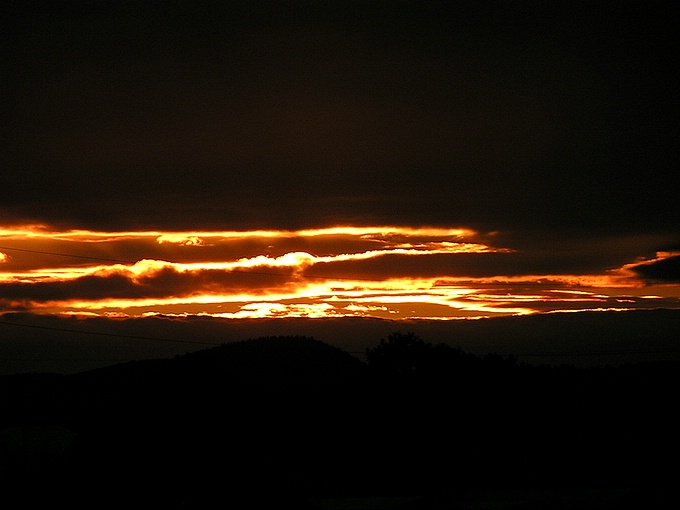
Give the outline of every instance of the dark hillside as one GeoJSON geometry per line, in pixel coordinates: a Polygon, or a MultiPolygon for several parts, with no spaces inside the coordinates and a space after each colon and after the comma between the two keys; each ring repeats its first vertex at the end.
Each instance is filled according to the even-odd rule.
{"type": "Polygon", "coordinates": [[[216,504],[236,508],[259,508],[288,502],[304,509],[316,497],[357,496],[429,496],[432,500],[461,501],[461,495],[488,488],[616,488],[660,491],[675,479],[679,423],[674,411],[680,371],[676,364],[663,362],[593,369],[523,365],[512,357],[496,355],[476,356],[448,346],[428,344],[412,334],[393,334],[367,353],[368,365],[338,349],[307,337],[269,337],[220,346],[166,360],[131,362],[68,376],[41,374],[0,377],[0,456],[5,499],[18,496],[25,503],[61,502],[72,507],[118,507],[131,504],[175,508],[203,508],[216,504]]]}
{"type": "MultiPolygon", "coordinates": [[[[254,393],[260,398],[276,399],[287,393],[294,393],[298,396],[343,389],[366,371],[366,366],[354,357],[339,349],[307,337],[265,337],[258,339],[227,344],[180,356],[167,360],[154,360],[131,362],[72,375],[66,378],[75,391],[105,409],[116,402],[128,407],[133,403],[143,408],[166,407],[182,402],[186,405],[204,406],[204,411],[213,408],[223,413],[235,401],[247,402],[254,393]]],[[[92,410],[84,409],[86,414],[92,410]]]]}
{"type": "Polygon", "coordinates": [[[357,398],[365,384],[367,367],[354,356],[310,338],[300,337],[269,337],[221,346],[167,360],[131,362],[68,376],[33,374],[0,378],[0,387],[4,408],[1,427],[31,429],[66,425],[77,436],[61,459],[52,459],[61,466],[55,471],[45,471],[42,460],[31,459],[19,466],[6,461],[1,474],[16,478],[57,477],[45,481],[73,504],[110,491],[112,504],[134,492],[136,498],[148,498],[147,503],[168,505],[205,493],[205,486],[226,487],[238,493],[261,484],[277,486],[277,494],[314,483],[313,476],[326,477],[332,474],[316,470],[330,459],[344,465],[365,446],[355,436],[357,398]],[[70,486],[68,480],[81,480],[77,488],[70,486]]]}

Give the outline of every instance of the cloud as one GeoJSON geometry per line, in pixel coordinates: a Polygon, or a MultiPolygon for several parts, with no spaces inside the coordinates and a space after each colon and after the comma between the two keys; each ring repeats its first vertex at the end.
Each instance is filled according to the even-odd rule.
{"type": "Polygon", "coordinates": [[[293,276],[293,270],[289,267],[268,267],[266,272],[258,271],[258,267],[229,270],[200,269],[186,271],[178,270],[168,263],[151,264],[146,261],[130,268],[116,267],[104,270],[98,269],[95,273],[71,278],[45,277],[29,281],[7,281],[0,284],[3,297],[10,300],[22,300],[39,302],[84,300],[89,301],[112,299],[140,299],[155,298],[159,299],[183,296],[217,293],[238,295],[240,293],[257,294],[266,293],[268,289],[286,289],[293,276]]]}
{"type": "Polygon", "coordinates": [[[319,226],[384,222],[418,225],[475,225],[485,229],[586,230],[676,228],[678,216],[673,186],[664,185],[677,169],[677,148],[673,138],[675,89],[667,56],[677,47],[672,15],[658,14],[603,16],[599,8],[555,7],[560,14],[493,13],[494,7],[447,7],[444,3],[390,2],[322,2],[318,9],[283,8],[217,7],[182,1],[181,16],[159,16],[156,7],[117,8],[111,17],[107,8],[87,15],[66,9],[52,16],[11,6],[13,23],[0,42],[8,59],[1,106],[11,114],[2,148],[5,185],[0,190],[0,216],[56,222],[78,228],[129,229],[309,228],[319,226]]]}
{"type": "MultiPolygon", "coordinates": [[[[1,245],[16,250],[17,256],[5,261],[0,272],[0,292],[5,310],[38,308],[44,313],[128,313],[217,314],[224,317],[269,316],[367,315],[409,317],[458,317],[588,308],[649,307],[651,302],[639,296],[617,300],[617,296],[640,285],[641,275],[622,262],[632,260],[663,241],[656,236],[627,236],[587,239],[540,239],[533,242],[504,233],[481,234],[470,229],[396,226],[334,227],[293,231],[195,231],[179,232],[135,231],[131,232],[61,231],[43,227],[30,229],[0,229],[1,245]]],[[[652,289],[648,293],[662,295],[665,305],[677,306],[673,289],[662,292],[652,289]]],[[[649,257],[634,264],[651,264],[649,257]]]]}
{"type": "Polygon", "coordinates": [[[660,283],[680,283],[680,253],[676,252],[658,252],[656,259],[628,265],[627,268],[644,280],[649,282],[660,283]]]}
{"type": "Polygon", "coordinates": [[[157,237],[158,244],[168,243],[172,243],[181,245],[186,246],[202,246],[204,242],[202,238],[198,236],[194,235],[183,235],[169,234],[165,234],[157,237]]]}

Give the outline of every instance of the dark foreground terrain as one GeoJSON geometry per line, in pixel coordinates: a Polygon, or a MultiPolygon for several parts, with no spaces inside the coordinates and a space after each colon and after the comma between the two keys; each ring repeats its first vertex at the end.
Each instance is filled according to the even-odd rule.
{"type": "Polygon", "coordinates": [[[0,508],[64,504],[71,508],[439,508],[669,508],[677,503],[673,489],[677,482],[678,440],[677,394],[680,371],[677,363],[658,363],[587,369],[529,366],[499,355],[475,356],[449,346],[428,344],[411,334],[394,334],[367,353],[367,363],[329,345],[304,337],[270,337],[230,344],[169,359],[127,363],[72,375],[30,374],[0,377],[0,508]]]}

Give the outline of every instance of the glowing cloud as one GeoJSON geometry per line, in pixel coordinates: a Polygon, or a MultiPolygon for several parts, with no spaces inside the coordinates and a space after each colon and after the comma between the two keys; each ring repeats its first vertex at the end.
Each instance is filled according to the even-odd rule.
{"type": "Polygon", "coordinates": [[[168,243],[172,243],[181,245],[186,246],[203,246],[203,239],[197,235],[193,235],[189,236],[176,234],[167,234],[156,237],[158,244],[168,243]]]}
{"type": "Polygon", "coordinates": [[[678,285],[650,285],[648,268],[663,269],[668,276],[667,264],[680,260],[676,252],[659,252],[655,259],[638,261],[593,274],[503,274],[517,262],[518,251],[494,244],[495,235],[483,235],[468,229],[393,227],[355,227],[343,226],[300,231],[128,232],[57,231],[41,225],[0,228],[0,311],[27,310],[43,313],[94,314],[103,316],[163,314],[174,315],[213,315],[223,317],[319,317],[364,316],[399,318],[426,317],[444,319],[530,313],[572,309],[663,306],[680,307],[678,285]],[[473,263],[483,263],[483,271],[476,269],[469,275],[464,271],[473,263]]]}

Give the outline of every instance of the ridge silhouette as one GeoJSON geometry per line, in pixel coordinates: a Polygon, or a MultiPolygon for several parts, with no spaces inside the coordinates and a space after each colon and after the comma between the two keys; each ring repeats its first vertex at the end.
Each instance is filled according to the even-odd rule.
{"type": "Polygon", "coordinates": [[[673,408],[680,372],[676,363],[659,363],[595,369],[522,365],[513,357],[496,355],[476,356],[448,346],[428,344],[412,333],[394,333],[366,353],[367,362],[309,337],[267,337],[222,345],[169,359],[130,362],[71,375],[33,374],[0,377],[0,459],[1,501],[28,504],[64,503],[72,507],[116,508],[125,505],[199,509],[218,503],[235,508],[258,508],[285,503],[302,508],[318,508],[320,498],[398,496],[428,498],[409,501],[409,508],[426,508],[429,503],[464,509],[463,494],[475,489],[521,487],[592,487],[665,488],[676,472],[667,466],[678,454],[677,419],[673,408]]]}

